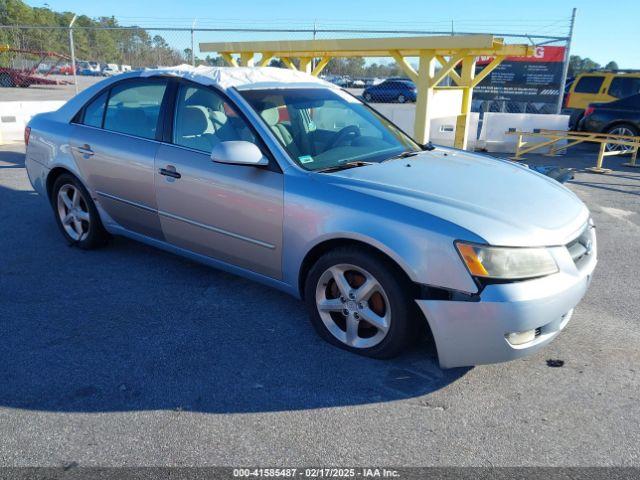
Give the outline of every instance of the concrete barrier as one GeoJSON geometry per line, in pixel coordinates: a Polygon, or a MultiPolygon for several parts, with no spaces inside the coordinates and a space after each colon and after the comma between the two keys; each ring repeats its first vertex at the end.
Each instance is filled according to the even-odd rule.
{"type": "MultiPolygon", "coordinates": [[[[501,152],[514,153],[516,148],[516,137],[504,134],[510,129],[532,132],[536,129],[561,130],[566,131],[568,127],[569,115],[539,114],[521,114],[507,113],[487,112],[484,114],[482,126],[477,147],[485,149],[490,152],[501,152]]],[[[522,138],[528,142],[540,142],[545,140],[539,137],[525,137],[522,138]]],[[[562,142],[557,145],[563,145],[562,142]]]]}
{"type": "Polygon", "coordinates": [[[37,114],[57,110],[66,102],[62,101],[5,101],[0,103],[0,144],[3,142],[7,143],[19,141],[22,141],[24,133],[24,128],[32,117],[37,114]]]}

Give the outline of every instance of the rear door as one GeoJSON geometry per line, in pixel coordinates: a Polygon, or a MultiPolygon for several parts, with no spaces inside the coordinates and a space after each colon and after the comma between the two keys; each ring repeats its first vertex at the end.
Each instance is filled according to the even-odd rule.
{"type": "Polygon", "coordinates": [[[156,157],[156,188],[159,213],[163,232],[167,241],[179,247],[277,279],[281,278],[284,177],[275,164],[265,167],[259,167],[214,163],[210,157],[213,146],[223,141],[250,141],[266,151],[254,132],[229,102],[213,89],[186,82],[179,82],[171,126],[167,129],[165,141],[158,150],[156,157]]]}
{"type": "Polygon", "coordinates": [[[163,79],[130,79],[118,83],[103,92],[88,103],[74,127],[70,143],[74,157],[97,203],[121,226],[137,233],[162,239],[162,232],[158,216],[154,184],[154,158],[158,149],[163,117],[160,113],[167,88],[167,81],[163,79]]]}

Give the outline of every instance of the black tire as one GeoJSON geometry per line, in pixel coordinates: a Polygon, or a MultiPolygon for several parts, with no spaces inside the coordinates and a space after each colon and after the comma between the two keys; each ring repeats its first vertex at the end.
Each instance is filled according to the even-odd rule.
{"type": "Polygon", "coordinates": [[[370,102],[371,102],[372,98],[372,95],[369,93],[365,93],[364,96],[365,101],[370,102]]]}
{"type": "Polygon", "coordinates": [[[9,73],[3,72],[5,73],[0,73],[0,87],[14,87],[14,83],[9,73]]]}
{"type": "MultiPolygon", "coordinates": [[[[319,258],[309,271],[305,283],[305,301],[309,310],[312,324],[319,335],[328,342],[341,348],[364,356],[381,359],[393,358],[403,351],[414,341],[420,338],[419,329],[421,324],[415,304],[411,294],[412,290],[410,283],[397,266],[374,251],[363,248],[348,246],[329,251],[319,258]],[[332,334],[323,321],[316,303],[316,289],[326,287],[325,282],[319,287],[323,275],[329,268],[341,264],[348,264],[356,266],[369,272],[382,287],[389,302],[391,317],[390,325],[384,337],[377,345],[367,348],[357,348],[345,343],[332,334]]],[[[365,328],[369,325],[365,323],[365,328]]]]}
{"type": "Polygon", "coordinates": [[[89,193],[79,180],[74,175],[64,173],[60,175],[55,181],[52,188],[50,201],[53,209],[56,222],[66,241],[71,245],[87,250],[98,248],[104,246],[108,241],[110,237],[107,231],[105,230],[95,205],[89,193]],[[89,216],[88,229],[87,233],[79,239],[72,238],[63,225],[58,210],[58,195],[61,189],[66,186],[72,186],[81,193],[81,201],[88,212],[89,216]]]}
{"type": "Polygon", "coordinates": [[[397,98],[398,103],[406,103],[407,101],[406,95],[400,94],[397,98]]]}

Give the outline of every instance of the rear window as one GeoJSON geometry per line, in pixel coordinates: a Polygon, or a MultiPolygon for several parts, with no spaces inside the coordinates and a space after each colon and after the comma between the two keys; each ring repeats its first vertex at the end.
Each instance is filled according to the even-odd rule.
{"type": "Polygon", "coordinates": [[[577,84],[574,90],[575,93],[585,93],[594,94],[598,93],[604,81],[604,77],[600,76],[585,76],[580,79],[577,84]]]}
{"type": "Polygon", "coordinates": [[[609,94],[617,98],[623,98],[640,93],[640,78],[628,77],[617,77],[612,80],[611,85],[609,89],[609,94]]]}

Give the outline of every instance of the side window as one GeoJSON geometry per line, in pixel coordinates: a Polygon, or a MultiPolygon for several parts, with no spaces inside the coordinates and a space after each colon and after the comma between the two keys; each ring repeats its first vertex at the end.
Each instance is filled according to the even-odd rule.
{"type": "Polygon", "coordinates": [[[105,114],[104,129],[150,139],[155,139],[157,126],[161,103],[166,89],[166,82],[148,81],[136,81],[119,84],[112,89],[105,114]]]}
{"type": "Polygon", "coordinates": [[[173,129],[173,143],[182,146],[209,153],[215,145],[221,142],[241,140],[257,143],[254,135],[243,119],[236,112],[234,108],[212,89],[182,84],[179,88],[176,104],[173,129]]]}
{"type": "Polygon", "coordinates": [[[623,98],[640,93],[640,78],[628,77],[618,77],[613,79],[609,90],[609,94],[617,98],[623,98]]]}
{"type": "Polygon", "coordinates": [[[83,124],[86,125],[99,128],[102,128],[102,123],[104,111],[108,94],[108,91],[106,91],[86,106],[84,114],[83,124]]]}
{"type": "Polygon", "coordinates": [[[574,90],[575,93],[585,93],[594,94],[598,93],[601,87],[605,77],[599,76],[585,76],[580,79],[574,90]]]}

